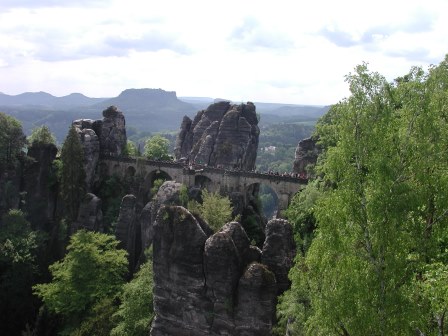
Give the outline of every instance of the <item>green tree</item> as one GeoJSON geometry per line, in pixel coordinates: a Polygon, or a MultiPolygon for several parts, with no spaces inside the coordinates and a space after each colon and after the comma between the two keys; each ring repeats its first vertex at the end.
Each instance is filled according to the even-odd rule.
{"type": "Polygon", "coordinates": [[[133,141],[129,140],[127,140],[126,150],[126,154],[129,156],[140,156],[139,150],[138,149],[136,145],[133,141]]]}
{"type": "Polygon", "coordinates": [[[19,121],[12,117],[0,112],[0,172],[7,168],[12,168],[16,165],[18,156],[26,144],[26,138],[23,132],[21,124],[19,121]]]}
{"type": "Polygon", "coordinates": [[[51,133],[50,129],[45,125],[41,126],[33,129],[31,134],[28,138],[28,143],[32,145],[52,144],[56,145],[56,140],[55,136],[51,133]]]}
{"type": "Polygon", "coordinates": [[[152,260],[149,260],[142,265],[138,273],[135,275],[133,280],[124,285],[121,297],[121,303],[115,316],[119,321],[116,327],[112,330],[111,335],[114,336],[142,336],[147,335],[154,315],[153,308],[153,295],[152,291],[153,285],[153,281],[152,260]]]}
{"type": "Polygon", "coordinates": [[[73,125],[70,129],[62,147],[61,154],[61,169],[60,173],[61,183],[61,195],[64,202],[66,214],[67,218],[72,222],[76,219],[80,203],[85,193],[85,182],[84,157],[83,148],[74,126],[73,125]]]}
{"type": "Polygon", "coordinates": [[[144,156],[150,159],[155,160],[171,160],[169,153],[169,140],[160,135],[154,135],[148,139],[145,143],[144,150],[144,156]]]}
{"type": "Polygon", "coordinates": [[[41,237],[36,232],[31,230],[31,224],[25,219],[25,215],[20,210],[12,209],[2,217],[0,228],[0,320],[2,327],[2,332],[6,335],[12,335],[19,334],[24,329],[26,324],[32,324],[37,310],[37,304],[33,298],[31,287],[35,282],[38,270],[37,263],[37,255],[38,249],[42,241],[41,237]]]}
{"type": "Polygon", "coordinates": [[[230,200],[228,197],[222,196],[217,192],[212,193],[204,189],[202,192],[202,204],[198,204],[197,202],[189,202],[188,206],[189,210],[200,215],[209,225],[214,231],[218,231],[221,227],[232,219],[232,208],[230,200]]]}
{"type": "MultiPolygon", "coordinates": [[[[448,120],[446,116],[448,96],[448,63],[446,58],[439,66],[430,68],[428,74],[419,68],[413,68],[408,75],[389,84],[380,74],[369,72],[365,64],[358,66],[355,72],[346,77],[350,86],[351,96],[332,107],[328,116],[318,123],[317,132],[325,149],[318,170],[324,178],[312,207],[316,228],[312,242],[304,257],[298,254],[296,265],[291,271],[292,288],[282,298],[279,308],[280,314],[296,314],[279,316],[284,323],[287,319],[293,335],[309,334],[314,335],[409,335],[419,331],[424,334],[434,333],[433,321],[426,316],[440,317],[440,307],[421,304],[425,291],[419,293],[416,285],[422,282],[423,274],[443,282],[444,276],[437,277],[425,272],[426,265],[435,263],[441,275],[447,262],[448,198],[445,191],[448,186],[448,161],[444,159],[448,142],[448,120]]],[[[303,201],[292,205],[296,209],[288,211],[293,215],[299,205],[304,205],[303,201]]]]}
{"type": "Polygon", "coordinates": [[[126,251],[117,248],[119,242],[112,236],[100,233],[81,230],[72,235],[67,248],[68,252],[63,260],[54,263],[49,268],[53,279],[50,283],[34,285],[33,289],[36,295],[40,297],[49,311],[61,315],[64,319],[66,330],[72,330],[76,327],[87,317],[93,313],[93,307],[104,299],[113,298],[118,295],[124,282],[124,277],[127,272],[127,263],[126,251]]]}

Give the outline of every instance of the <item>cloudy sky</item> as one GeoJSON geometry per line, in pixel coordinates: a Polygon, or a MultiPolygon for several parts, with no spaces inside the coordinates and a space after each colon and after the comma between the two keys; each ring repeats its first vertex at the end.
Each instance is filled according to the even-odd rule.
{"type": "Polygon", "coordinates": [[[237,101],[256,101],[322,105],[334,103],[349,95],[344,78],[357,64],[368,62],[371,70],[379,72],[390,80],[407,73],[413,64],[426,69],[430,64],[438,64],[448,52],[448,1],[444,0],[359,0],[355,1],[335,0],[242,0],[236,1],[194,0],[0,0],[0,93],[17,94],[28,91],[45,91],[57,96],[80,92],[92,97],[109,97],[118,95],[125,88],[159,88],[177,92],[178,96],[201,96],[225,98],[237,101]]]}

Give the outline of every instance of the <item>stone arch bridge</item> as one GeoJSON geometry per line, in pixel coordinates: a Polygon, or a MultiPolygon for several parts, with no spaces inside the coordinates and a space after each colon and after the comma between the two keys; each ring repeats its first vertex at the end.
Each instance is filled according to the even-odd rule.
{"type": "Polygon", "coordinates": [[[221,168],[202,166],[198,165],[190,166],[180,162],[147,160],[143,158],[120,157],[104,156],[100,158],[100,170],[108,175],[115,174],[122,177],[128,176],[130,177],[139,176],[148,190],[152,187],[153,177],[157,174],[161,173],[169,179],[183,184],[190,188],[194,186],[204,188],[212,192],[218,191],[224,194],[229,194],[233,192],[240,192],[244,197],[244,201],[247,205],[247,198],[257,190],[259,186],[263,184],[268,186],[276,193],[278,200],[278,211],[285,210],[288,206],[293,195],[305,187],[308,181],[298,177],[277,175],[254,172],[231,170],[221,168]]]}

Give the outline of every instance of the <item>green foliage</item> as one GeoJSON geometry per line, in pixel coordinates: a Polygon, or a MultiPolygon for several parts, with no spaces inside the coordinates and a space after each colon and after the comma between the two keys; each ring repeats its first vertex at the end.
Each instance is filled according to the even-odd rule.
{"type": "Polygon", "coordinates": [[[148,139],[145,143],[144,150],[144,156],[150,159],[155,160],[170,160],[172,159],[169,154],[169,140],[160,135],[154,135],[148,139]]]}
{"type": "Polygon", "coordinates": [[[34,283],[38,271],[37,264],[37,258],[38,248],[42,245],[43,241],[42,237],[36,232],[31,230],[30,223],[25,219],[25,215],[19,210],[11,210],[1,218],[0,229],[0,323],[2,326],[2,332],[6,335],[13,335],[18,334],[24,327],[26,323],[32,324],[34,321],[34,314],[36,313],[37,305],[33,298],[31,287],[34,283]]]}
{"type": "Polygon", "coordinates": [[[104,298],[92,306],[91,312],[82,322],[78,327],[69,333],[70,336],[89,336],[93,335],[98,336],[107,336],[111,335],[111,332],[114,325],[113,316],[116,313],[117,309],[114,299],[108,298],[104,298]]]}
{"type": "Polygon", "coordinates": [[[159,178],[155,180],[154,179],[153,185],[150,191],[151,191],[151,195],[156,195],[159,189],[165,181],[165,179],[159,178]]]}
{"type": "Polygon", "coordinates": [[[292,199],[289,208],[285,211],[285,215],[288,220],[293,226],[296,242],[300,248],[303,254],[307,251],[313,239],[316,222],[314,211],[314,207],[321,193],[319,190],[319,182],[318,180],[312,181],[307,185],[305,189],[295,195],[292,199]]]}
{"type": "Polygon", "coordinates": [[[22,131],[22,127],[20,122],[14,118],[0,112],[0,172],[7,168],[11,168],[15,167],[19,155],[23,148],[26,144],[26,138],[22,131]]]}
{"type": "Polygon", "coordinates": [[[105,234],[81,230],[71,236],[70,243],[67,248],[68,252],[63,260],[54,263],[49,268],[53,278],[50,283],[40,284],[33,287],[35,294],[40,297],[50,312],[62,315],[66,323],[65,328],[69,330],[80,323],[84,318],[93,314],[93,307],[106,298],[113,298],[119,293],[124,282],[124,277],[127,271],[127,260],[125,251],[117,248],[119,242],[112,236],[105,234]]]}
{"type": "Polygon", "coordinates": [[[153,285],[153,280],[152,261],[151,259],[142,265],[138,273],[135,275],[133,280],[124,285],[121,297],[121,303],[118,310],[114,315],[119,321],[116,327],[112,330],[111,335],[114,336],[142,336],[147,335],[154,315],[153,308],[153,295],[152,291],[153,285]]]}
{"type": "Polygon", "coordinates": [[[99,188],[98,195],[102,201],[103,221],[105,228],[108,232],[112,232],[118,218],[122,199],[126,195],[128,188],[128,186],[125,180],[121,179],[117,175],[113,175],[108,177],[102,181],[99,188]]]}
{"type": "Polygon", "coordinates": [[[80,203],[85,193],[85,173],[83,164],[84,160],[84,154],[81,142],[73,125],[70,129],[62,147],[61,154],[61,168],[60,172],[61,180],[61,195],[64,202],[66,215],[69,220],[73,221],[76,219],[80,203]]]}
{"type": "Polygon", "coordinates": [[[46,125],[42,125],[44,126],[38,127],[33,129],[31,134],[28,138],[28,143],[34,146],[37,145],[41,145],[52,144],[56,145],[56,140],[55,136],[54,136],[46,125]]]}
{"type": "Polygon", "coordinates": [[[324,178],[322,185],[307,187],[305,195],[296,197],[287,213],[304,241],[303,232],[314,223],[316,229],[308,250],[305,244],[290,274],[293,286],[280,300],[279,310],[281,323],[288,320],[292,335],[408,335],[418,333],[435,333],[434,320],[439,324],[439,334],[446,332],[441,316],[446,309],[446,275],[448,235],[448,162],[445,157],[448,146],[447,104],[448,100],[448,57],[439,66],[430,68],[428,74],[419,68],[412,68],[409,74],[390,83],[377,73],[370,73],[365,64],[358,66],[355,72],[346,77],[350,86],[351,96],[332,107],[328,115],[317,124],[317,133],[325,150],[317,169],[324,178]]]}
{"type": "Polygon", "coordinates": [[[198,211],[201,216],[209,225],[215,232],[219,230],[223,225],[232,219],[232,208],[230,200],[228,197],[221,196],[218,192],[210,193],[205,188],[202,192],[202,204],[197,204],[191,203],[192,209],[188,209],[193,212],[198,211]],[[194,210],[194,206],[198,208],[198,210],[194,210]]]}
{"type": "Polygon", "coordinates": [[[182,206],[187,207],[189,200],[188,189],[183,183],[182,185],[179,192],[179,196],[180,202],[182,206]]]}
{"type": "Polygon", "coordinates": [[[136,145],[133,141],[127,140],[126,148],[125,152],[125,156],[131,156],[135,157],[140,156],[140,154],[136,145]]]}

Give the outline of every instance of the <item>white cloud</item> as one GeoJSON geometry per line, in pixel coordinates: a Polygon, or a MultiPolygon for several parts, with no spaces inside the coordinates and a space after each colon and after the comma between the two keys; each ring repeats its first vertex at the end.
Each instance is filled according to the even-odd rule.
{"type": "Polygon", "coordinates": [[[427,66],[441,61],[447,52],[448,38],[445,27],[448,20],[448,4],[445,0],[409,1],[326,1],[322,0],[302,2],[290,0],[267,1],[258,0],[216,2],[203,0],[181,1],[134,0],[60,1],[3,0],[0,7],[7,9],[0,12],[0,77],[0,91],[11,94],[41,90],[60,95],[76,91],[92,96],[114,96],[124,89],[132,87],[154,87],[177,91],[178,95],[222,97],[237,100],[270,101],[310,104],[328,104],[336,102],[348,94],[344,76],[358,64],[367,60],[371,67],[391,79],[406,73],[412,65],[427,66]]]}

